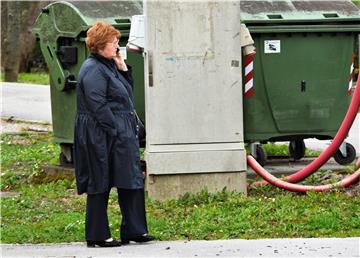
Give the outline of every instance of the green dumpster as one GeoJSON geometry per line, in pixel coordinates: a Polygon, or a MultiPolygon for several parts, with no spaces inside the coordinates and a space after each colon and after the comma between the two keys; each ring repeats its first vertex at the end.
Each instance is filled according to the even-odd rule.
{"type": "MultiPolygon", "coordinates": [[[[95,21],[100,20],[105,21],[121,31],[122,36],[119,44],[121,48],[126,45],[129,35],[132,16],[142,14],[142,4],[138,1],[76,1],[72,2],[55,2],[43,8],[34,25],[33,32],[40,43],[41,50],[49,69],[50,77],[52,116],[54,139],[60,144],[61,148],[60,161],[62,165],[72,163],[72,151],[74,122],[76,110],[76,80],[80,67],[89,54],[85,44],[86,32],[92,25],[95,21]]],[[[135,84],[134,95],[136,108],[140,117],[144,120],[144,77],[143,58],[141,54],[131,52],[127,52],[127,58],[126,62],[133,67],[135,84]]]]}
{"type": "MultiPolygon", "coordinates": [[[[353,54],[356,53],[356,43],[360,28],[360,14],[358,8],[350,1],[241,1],[241,22],[247,26],[255,43],[256,54],[253,60],[253,95],[244,98],[244,137],[247,142],[258,142],[262,143],[280,141],[290,141],[290,154],[296,159],[303,157],[305,152],[304,138],[333,139],[346,113],[352,94],[348,91],[350,80],[350,72],[353,54]]],[[[260,160],[266,157],[259,150],[260,160]]],[[[355,153],[347,153],[355,157],[355,153]]]]}

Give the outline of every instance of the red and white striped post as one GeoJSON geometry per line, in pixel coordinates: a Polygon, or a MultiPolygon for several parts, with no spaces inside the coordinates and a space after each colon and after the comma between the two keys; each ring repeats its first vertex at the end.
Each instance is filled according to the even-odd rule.
{"type": "Polygon", "coordinates": [[[355,55],[356,54],[353,54],[352,57],[352,61],[350,69],[350,75],[348,87],[348,94],[351,95],[352,93],[353,76],[354,69],[355,55]]]}
{"type": "Polygon", "coordinates": [[[254,81],[253,83],[254,71],[253,60],[255,55],[256,54],[252,53],[245,56],[244,70],[245,78],[244,86],[245,90],[245,98],[249,98],[253,96],[254,90],[254,81]]]}

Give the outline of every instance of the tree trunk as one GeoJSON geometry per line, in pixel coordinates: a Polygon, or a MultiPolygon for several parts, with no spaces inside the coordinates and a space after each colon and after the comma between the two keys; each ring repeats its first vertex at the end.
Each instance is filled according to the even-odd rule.
{"type": "Polygon", "coordinates": [[[30,65],[29,61],[36,43],[35,37],[32,33],[32,27],[36,19],[40,13],[42,7],[46,6],[50,2],[40,1],[21,1],[23,13],[22,11],[22,19],[21,38],[27,39],[26,41],[24,40],[21,41],[21,52],[19,72],[31,72],[30,65]]]}
{"type": "Polygon", "coordinates": [[[6,2],[2,2],[2,9],[6,4],[6,15],[5,13],[6,24],[5,30],[0,33],[5,35],[2,41],[3,46],[2,51],[4,71],[5,75],[5,81],[12,82],[17,82],[20,57],[21,49],[21,40],[25,39],[20,38],[21,26],[21,2],[17,1],[11,1],[6,2]]]}
{"type": "Polygon", "coordinates": [[[17,76],[18,72],[30,72],[29,60],[33,51],[36,42],[31,30],[33,25],[41,10],[41,8],[49,4],[49,1],[0,1],[1,9],[1,47],[2,51],[1,56],[1,61],[2,69],[5,73],[5,81],[17,81],[17,76]]]}
{"type": "Polygon", "coordinates": [[[1,49],[2,51],[0,52],[1,54],[1,71],[4,71],[3,66],[6,62],[6,56],[5,52],[6,46],[6,40],[5,33],[8,26],[7,19],[7,14],[8,12],[6,3],[0,1],[1,11],[1,49]]]}

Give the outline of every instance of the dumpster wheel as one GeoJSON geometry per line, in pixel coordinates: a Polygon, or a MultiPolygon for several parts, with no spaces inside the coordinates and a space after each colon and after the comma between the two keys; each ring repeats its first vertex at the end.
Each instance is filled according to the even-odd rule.
{"type": "Polygon", "coordinates": [[[304,140],[293,140],[295,141],[290,141],[289,146],[289,152],[291,157],[295,160],[299,160],[305,156],[305,145],[304,140]]]}
{"type": "Polygon", "coordinates": [[[350,163],[354,161],[356,157],[356,151],[353,145],[349,143],[346,143],[346,156],[343,156],[343,155],[340,150],[337,150],[334,154],[333,156],[336,162],[341,165],[345,165],[350,163]]]}
{"type": "Polygon", "coordinates": [[[71,144],[66,143],[62,143],[60,144],[61,150],[59,156],[60,165],[66,167],[70,167],[74,166],[73,153],[73,145],[71,144]]]}
{"type": "Polygon", "coordinates": [[[59,156],[60,165],[64,167],[73,167],[73,162],[68,160],[65,155],[64,153],[60,153],[59,156]]]}
{"type": "Polygon", "coordinates": [[[263,146],[259,144],[257,145],[256,146],[256,159],[258,163],[262,166],[266,165],[267,161],[267,155],[265,150],[263,146]]]}

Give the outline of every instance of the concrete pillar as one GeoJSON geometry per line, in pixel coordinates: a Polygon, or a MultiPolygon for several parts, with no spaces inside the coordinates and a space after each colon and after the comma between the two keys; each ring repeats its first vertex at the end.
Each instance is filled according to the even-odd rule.
{"type": "Polygon", "coordinates": [[[242,86],[242,78],[240,36],[240,8],[239,1],[173,1],[153,0],[144,2],[145,26],[145,92],[147,139],[145,155],[148,171],[147,189],[151,198],[162,199],[175,198],[188,192],[199,192],[206,186],[211,193],[225,188],[246,193],[246,163],[243,139],[242,86]]]}

